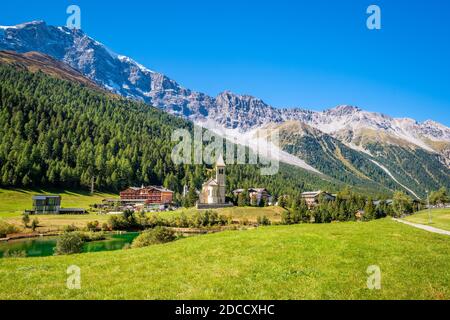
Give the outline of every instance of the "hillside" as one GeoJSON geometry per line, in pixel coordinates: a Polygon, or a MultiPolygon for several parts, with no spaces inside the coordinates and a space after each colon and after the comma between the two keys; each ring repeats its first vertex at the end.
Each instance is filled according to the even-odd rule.
{"type": "Polygon", "coordinates": [[[168,244],[136,249],[55,257],[16,259],[0,259],[0,299],[213,299],[419,299],[449,299],[450,246],[447,237],[426,232],[385,219],[366,223],[345,223],[321,225],[276,226],[244,231],[233,231],[184,239],[168,244]],[[67,290],[66,285],[67,276],[65,271],[69,265],[76,265],[81,268],[81,290],[67,290]],[[372,264],[381,267],[381,290],[367,290],[367,270],[372,264]]]}
{"type": "Polygon", "coordinates": [[[72,68],[66,64],[58,61],[44,54],[37,52],[29,52],[22,54],[11,51],[0,51],[0,63],[7,64],[33,72],[41,71],[51,76],[61,79],[75,82],[106,93],[106,91],[87,78],[78,71],[72,68]]]}
{"type": "Polygon", "coordinates": [[[379,136],[387,137],[380,132],[372,139],[365,139],[359,142],[362,147],[349,146],[350,142],[344,143],[332,136],[301,122],[295,121],[289,121],[277,126],[271,126],[280,130],[280,147],[289,153],[297,156],[325,174],[350,184],[359,184],[366,183],[374,186],[378,184],[391,190],[401,190],[415,197],[423,198],[427,190],[434,190],[442,186],[450,189],[450,168],[442,160],[441,155],[415,146],[404,144],[385,143],[379,136]]]}
{"type": "MultiPolygon", "coordinates": [[[[171,151],[176,142],[171,142],[171,134],[176,129],[185,128],[192,132],[193,124],[144,104],[111,96],[80,84],[51,77],[42,73],[33,73],[14,66],[0,64],[0,185],[12,187],[53,186],[67,188],[89,187],[93,179],[96,189],[117,191],[131,185],[164,185],[181,194],[184,185],[195,185],[198,189],[208,175],[207,166],[175,166],[171,160],[171,151]]],[[[258,167],[253,165],[234,165],[227,167],[228,191],[241,187],[266,187],[276,196],[280,194],[296,194],[304,190],[321,189],[336,191],[344,186],[334,178],[316,174],[291,166],[282,164],[277,176],[261,176],[258,167]]],[[[380,189],[371,189],[361,184],[357,189],[362,192],[380,193],[380,189]]]]}

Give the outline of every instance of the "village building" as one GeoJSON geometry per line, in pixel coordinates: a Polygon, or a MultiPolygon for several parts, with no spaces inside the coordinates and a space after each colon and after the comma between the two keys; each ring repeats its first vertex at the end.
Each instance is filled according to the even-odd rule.
{"type": "Polygon", "coordinates": [[[143,203],[149,205],[162,205],[169,204],[173,202],[173,196],[174,192],[163,187],[157,186],[150,186],[146,187],[142,186],[143,187],[131,187],[121,192],[120,193],[120,202],[130,204],[136,204],[143,203]]]}
{"type": "Polygon", "coordinates": [[[222,154],[218,158],[215,166],[216,176],[215,178],[211,178],[202,185],[202,189],[199,195],[199,200],[197,204],[197,208],[201,209],[210,208],[215,208],[233,206],[226,202],[226,166],[222,154]]]}
{"type": "Polygon", "coordinates": [[[33,206],[33,210],[35,214],[58,214],[61,207],[61,197],[57,195],[37,195],[32,197],[33,206]]]}
{"type": "Polygon", "coordinates": [[[333,201],[337,198],[335,196],[327,192],[322,191],[318,190],[320,191],[306,192],[302,193],[301,196],[304,201],[305,199],[306,205],[310,208],[317,206],[319,202],[319,200],[322,196],[326,201],[333,201]]]}
{"type": "Polygon", "coordinates": [[[358,221],[362,221],[364,217],[365,213],[365,211],[363,210],[358,210],[355,214],[356,220],[358,221]]]}
{"type": "Polygon", "coordinates": [[[272,202],[272,197],[266,188],[250,188],[246,190],[244,189],[237,189],[233,191],[233,196],[237,197],[245,191],[248,193],[251,203],[253,203],[257,205],[260,205],[262,200],[263,202],[267,204],[271,204],[272,202]]]}
{"type": "Polygon", "coordinates": [[[49,215],[58,214],[86,214],[86,210],[82,208],[61,208],[61,196],[57,195],[37,195],[32,197],[33,209],[24,211],[29,214],[45,214],[49,215]]]}

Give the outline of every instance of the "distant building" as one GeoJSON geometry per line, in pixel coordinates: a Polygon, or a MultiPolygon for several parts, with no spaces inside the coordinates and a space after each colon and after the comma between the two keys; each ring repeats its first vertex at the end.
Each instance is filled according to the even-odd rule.
{"type": "Polygon", "coordinates": [[[134,203],[157,204],[169,204],[173,202],[173,196],[174,192],[165,188],[157,186],[150,186],[146,187],[142,186],[143,187],[131,187],[121,192],[120,193],[120,199],[122,203],[134,203]]]}
{"type": "MultiPolygon", "coordinates": [[[[248,190],[247,188],[247,192],[252,203],[255,203],[256,205],[260,205],[261,201],[264,200],[264,202],[268,204],[272,202],[272,197],[268,191],[264,188],[249,188],[248,190]]],[[[233,191],[234,196],[237,197],[242,193],[245,191],[245,189],[237,189],[233,191]]]]}
{"type": "Polygon", "coordinates": [[[365,214],[365,211],[363,210],[358,210],[355,214],[356,219],[357,221],[361,221],[363,218],[365,214]]]}
{"type": "Polygon", "coordinates": [[[216,163],[216,177],[210,179],[202,185],[202,190],[200,195],[199,204],[225,204],[226,177],[225,170],[226,166],[223,159],[223,155],[220,155],[216,163]]]}
{"type": "Polygon", "coordinates": [[[36,214],[59,214],[59,212],[61,208],[61,197],[57,195],[37,195],[32,197],[33,205],[33,212],[36,214]]]}
{"type": "Polygon", "coordinates": [[[331,194],[327,192],[322,191],[318,190],[320,191],[306,192],[302,193],[301,196],[303,200],[305,200],[306,203],[309,208],[315,207],[319,202],[320,197],[324,197],[325,200],[329,201],[333,201],[337,198],[331,194]]]}
{"type": "Polygon", "coordinates": [[[373,204],[376,206],[381,205],[379,204],[383,203],[387,205],[392,205],[393,201],[392,199],[387,199],[389,200],[377,200],[373,201],[373,204]]]}
{"type": "Polygon", "coordinates": [[[85,214],[86,210],[82,208],[61,208],[61,196],[57,195],[37,195],[32,197],[33,207],[32,211],[25,211],[31,214],[85,214]]]}
{"type": "Polygon", "coordinates": [[[217,160],[215,168],[216,170],[216,177],[212,178],[207,181],[202,185],[202,189],[199,195],[199,200],[197,204],[197,208],[202,209],[210,208],[227,207],[232,205],[226,203],[226,174],[225,170],[226,166],[222,155],[220,155],[217,160]]]}

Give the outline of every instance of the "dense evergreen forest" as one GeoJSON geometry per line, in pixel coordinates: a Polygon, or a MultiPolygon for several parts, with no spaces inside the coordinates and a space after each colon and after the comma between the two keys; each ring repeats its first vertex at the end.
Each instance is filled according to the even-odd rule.
{"type": "MultiPolygon", "coordinates": [[[[174,143],[170,141],[174,129],[184,128],[193,131],[193,124],[141,103],[109,95],[73,82],[53,78],[41,72],[33,73],[5,65],[0,65],[0,185],[8,187],[35,187],[52,186],[68,188],[89,188],[93,182],[96,189],[116,191],[135,185],[163,185],[181,194],[184,185],[194,188],[200,188],[202,183],[212,172],[206,165],[175,165],[170,158],[174,143]]],[[[344,186],[338,181],[317,175],[292,166],[281,164],[279,173],[274,176],[262,176],[258,167],[254,165],[232,165],[227,167],[228,194],[234,188],[265,187],[276,196],[282,194],[297,194],[303,190],[320,189],[336,191],[344,186]]]]}

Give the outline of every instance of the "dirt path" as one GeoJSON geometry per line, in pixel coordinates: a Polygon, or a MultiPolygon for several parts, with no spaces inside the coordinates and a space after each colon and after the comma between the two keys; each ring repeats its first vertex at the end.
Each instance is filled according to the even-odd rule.
{"type": "Polygon", "coordinates": [[[400,219],[393,218],[393,220],[398,222],[406,224],[426,231],[450,236],[450,231],[448,231],[440,229],[425,225],[419,224],[414,223],[410,222],[400,219]]]}

